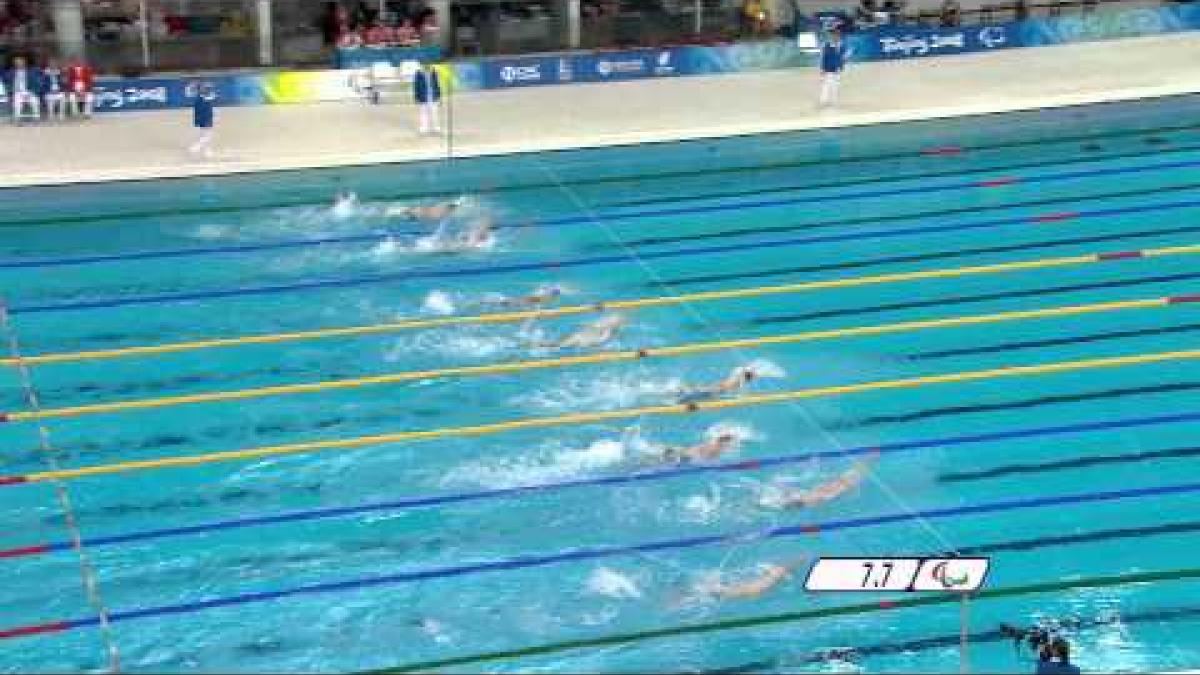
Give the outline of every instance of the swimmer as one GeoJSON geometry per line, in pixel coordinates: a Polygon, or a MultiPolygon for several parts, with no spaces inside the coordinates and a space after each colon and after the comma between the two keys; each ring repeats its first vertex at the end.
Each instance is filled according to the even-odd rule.
{"type": "Polygon", "coordinates": [[[552,349],[585,348],[601,346],[614,338],[617,334],[629,321],[623,316],[618,314],[609,314],[601,317],[560,340],[540,343],[536,346],[552,349]]]}
{"type": "Polygon", "coordinates": [[[699,595],[723,600],[732,599],[750,599],[759,597],[789,579],[797,568],[804,562],[805,558],[802,557],[785,563],[766,563],[758,565],[758,573],[755,577],[739,582],[727,583],[718,579],[711,579],[696,585],[694,591],[699,595]]]}
{"type": "Polygon", "coordinates": [[[493,231],[493,224],[490,218],[479,218],[469,229],[458,236],[456,243],[461,250],[475,250],[489,247],[494,244],[495,238],[493,231]]]}
{"type": "Polygon", "coordinates": [[[879,458],[879,451],[875,450],[864,459],[859,461],[836,478],[810,489],[789,491],[775,499],[766,500],[762,505],[779,508],[795,508],[814,507],[831,501],[857,486],[868,476],[874,464],[879,458]]]}
{"type": "Polygon", "coordinates": [[[502,296],[484,301],[480,304],[497,307],[514,308],[538,307],[555,302],[562,297],[564,291],[561,285],[555,284],[547,284],[538,287],[532,292],[522,296],[511,298],[502,296]]]}
{"type": "Polygon", "coordinates": [[[343,189],[338,191],[334,199],[331,209],[332,214],[338,218],[346,218],[352,216],[357,211],[359,204],[359,200],[357,194],[352,191],[343,189]]]}
{"type": "Polygon", "coordinates": [[[711,385],[686,388],[679,392],[680,402],[687,403],[712,398],[723,395],[736,393],[749,385],[758,378],[758,372],[751,366],[740,366],[735,368],[723,379],[711,385]]]}
{"type": "Polygon", "coordinates": [[[727,453],[736,451],[740,447],[741,439],[737,434],[726,431],[718,434],[700,443],[689,446],[664,446],[659,457],[663,462],[681,464],[696,462],[706,462],[715,460],[727,453]]]}
{"type": "Polygon", "coordinates": [[[400,218],[430,223],[440,222],[451,216],[466,203],[467,199],[465,195],[450,202],[439,203],[430,205],[402,206],[390,206],[385,210],[384,215],[390,218],[400,218]]]}

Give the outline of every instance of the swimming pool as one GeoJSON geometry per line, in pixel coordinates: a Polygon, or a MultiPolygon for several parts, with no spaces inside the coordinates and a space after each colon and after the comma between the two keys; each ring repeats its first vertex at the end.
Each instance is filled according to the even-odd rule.
{"type": "Polygon", "coordinates": [[[799,576],[756,600],[703,601],[688,590],[715,573],[738,580],[761,564],[806,556],[964,554],[992,556],[991,588],[1064,581],[1066,590],[981,599],[969,605],[975,670],[1028,671],[997,626],[1062,620],[1085,668],[1110,671],[1186,668],[1200,663],[1200,592],[1188,578],[1119,585],[1085,583],[1098,577],[1190,568],[1196,530],[1200,368],[1196,365],[1200,239],[1200,98],[1186,97],[959,120],[409,165],[0,192],[0,287],[42,411],[33,409],[11,353],[3,366],[0,559],[5,671],[102,669],[108,664],[96,606],[105,607],[125,671],[363,670],[790,612],[818,612],[812,618],[469,662],[458,669],[498,671],[950,671],[958,668],[959,605],[894,606],[906,596],[805,594],[799,576]],[[489,212],[500,226],[494,250],[449,255],[423,247],[433,227],[382,217],[375,206],[449,199],[470,192],[464,222],[489,212]],[[759,503],[781,485],[812,486],[834,477],[874,447],[882,451],[873,476],[858,489],[810,511],[777,510],[759,503]],[[740,452],[714,463],[671,468],[646,460],[654,444],[692,445],[717,427],[743,435],[740,452]],[[680,386],[708,383],[751,361],[766,375],[742,397],[690,412],[675,403],[680,386]],[[556,351],[541,346],[607,313],[630,321],[602,350],[556,351]],[[537,319],[488,304],[498,293],[515,298],[549,282],[567,289],[557,314],[537,319]],[[98,584],[89,599],[53,479],[60,474],[98,584]],[[336,219],[327,205],[336,189],[352,188],[370,208],[336,219]],[[39,424],[50,430],[50,449],[40,449],[39,424]],[[820,611],[876,603],[853,614],[820,611]]]}

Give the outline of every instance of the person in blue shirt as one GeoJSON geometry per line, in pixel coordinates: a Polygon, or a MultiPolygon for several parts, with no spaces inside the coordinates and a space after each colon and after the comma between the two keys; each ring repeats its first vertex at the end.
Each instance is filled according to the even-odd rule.
{"type": "Polygon", "coordinates": [[[441,87],[437,73],[428,63],[422,63],[414,78],[414,98],[419,108],[419,133],[423,134],[432,133],[441,133],[440,116],[441,87]]]}
{"type": "Polygon", "coordinates": [[[67,109],[67,85],[65,75],[62,70],[55,61],[50,61],[42,73],[41,84],[41,95],[45,102],[46,115],[48,119],[65,120],[67,109]]]}
{"type": "Polygon", "coordinates": [[[820,61],[820,66],[822,82],[818,104],[820,108],[824,108],[836,105],[840,83],[840,77],[845,67],[848,51],[842,37],[840,29],[834,28],[829,33],[827,39],[821,44],[820,61]]]}
{"type": "Polygon", "coordinates": [[[198,133],[196,141],[190,146],[189,151],[193,156],[201,156],[208,160],[213,158],[212,144],[214,136],[214,127],[215,117],[214,108],[216,97],[216,92],[210,83],[193,84],[193,124],[198,133]]]}
{"type": "Polygon", "coordinates": [[[1036,671],[1036,675],[1080,675],[1081,670],[1070,662],[1070,645],[1063,637],[1054,637],[1045,647],[1039,658],[1036,671]]]}
{"type": "Polygon", "coordinates": [[[14,121],[20,121],[23,117],[26,109],[31,110],[31,117],[36,120],[40,119],[40,95],[42,88],[42,80],[40,72],[36,69],[28,67],[26,60],[22,57],[16,57],[13,61],[13,68],[4,76],[5,84],[11,102],[14,121]]]}

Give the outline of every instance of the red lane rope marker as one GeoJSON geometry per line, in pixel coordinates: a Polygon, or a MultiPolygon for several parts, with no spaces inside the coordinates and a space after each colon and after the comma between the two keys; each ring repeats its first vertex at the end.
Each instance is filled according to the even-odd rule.
{"type": "Polygon", "coordinates": [[[0,630],[0,639],[5,639],[23,637],[41,634],[63,632],[76,627],[73,622],[61,621],[27,626],[5,630],[0,630]]]}
{"type": "Polygon", "coordinates": [[[29,482],[27,476],[23,475],[15,475],[13,476],[0,476],[0,486],[20,484],[29,482]]]}
{"type": "Polygon", "coordinates": [[[979,181],[975,183],[975,187],[996,187],[1014,184],[1020,182],[1021,179],[1017,177],[1003,177],[1001,178],[979,181]]]}
{"type": "Polygon", "coordinates": [[[30,546],[5,550],[0,550],[0,559],[15,558],[47,553],[51,551],[52,547],[47,543],[42,545],[30,546]]]}
{"type": "Polygon", "coordinates": [[[952,146],[942,146],[932,147],[921,150],[921,155],[932,156],[958,155],[964,152],[964,148],[960,146],[954,145],[952,146]]]}
{"type": "Polygon", "coordinates": [[[1191,295],[1186,295],[1167,297],[1167,304],[1181,304],[1195,302],[1200,302],[1200,294],[1195,294],[1191,295]]]}
{"type": "Polygon", "coordinates": [[[1034,223],[1044,223],[1057,222],[1077,218],[1081,215],[1079,212],[1056,212],[1032,217],[1030,221],[1034,223]]]}

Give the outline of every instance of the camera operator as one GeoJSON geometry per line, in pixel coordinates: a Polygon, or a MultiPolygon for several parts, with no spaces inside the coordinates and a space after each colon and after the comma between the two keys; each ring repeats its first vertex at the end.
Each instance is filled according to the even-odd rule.
{"type": "Polygon", "coordinates": [[[1079,675],[1081,672],[1079,668],[1070,662],[1070,645],[1062,636],[1052,636],[1046,629],[1039,627],[1024,629],[1001,625],[1001,634],[1014,638],[1014,644],[1019,649],[1024,642],[1030,649],[1037,652],[1038,658],[1036,671],[1037,675],[1079,675]]]}

